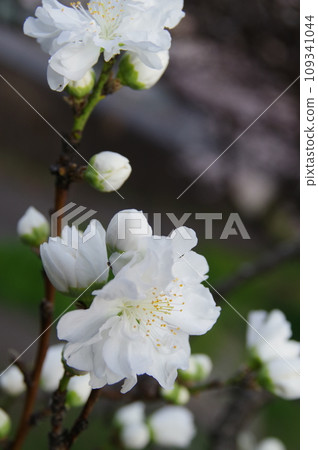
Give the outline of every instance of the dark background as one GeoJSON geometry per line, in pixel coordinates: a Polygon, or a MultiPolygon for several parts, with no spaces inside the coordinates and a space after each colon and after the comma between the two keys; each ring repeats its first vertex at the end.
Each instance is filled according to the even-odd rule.
{"type": "MultiPolygon", "coordinates": [[[[101,194],[83,183],[71,187],[69,200],[97,211],[96,217],[106,225],[114,213],[124,208],[137,208],[149,213],[151,223],[154,211],[163,213],[162,233],[167,235],[173,227],[165,213],[172,212],[179,218],[186,212],[193,213],[187,224],[195,229],[201,238],[198,250],[206,256],[211,268],[209,282],[214,286],[235,273],[242,263],[255,261],[268,251],[274,251],[280,245],[298,240],[298,86],[297,82],[236,141],[184,195],[177,199],[187,186],[229,146],[298,77],[298,2],[291,0],[225,0],[219,1],[197,0],[185,2],[186,17],[173,32],[170,64],[162,80],[150,91],[136,92],[125,88],[99,105],[88,124],[80,150],[85,159],[102,150],[116,151],[128,157],[133,168],[132,175],[120,191],[125,200],[114,194],[101,194]],[[219,239],[230,212],[238,212],[251,238],[247,241],[236,235],[226,240],[219,239]],[[204,222],[192,220],[195,212],[220,212],[224,219],[215,223],[213,240],[204,241],[204,222]]],[[[2,203],[0,253],[1,369],[7,365],[9,347],[21,352],[37,335],[37,306],[42,294],[40,263],[16,238],[16,223],[30,203],[47,215],[53,204],[54,180],[47,169],[56,160],[60,147],[60,138],[4,81],[0,79],[0,153],[0,198],[2,203]]],[[[47,57],[33,39],[23,36],[22,23],[26,17],[33,14],[36,1],[0,0],[0,74],[61,133],[68,133],[72,122],[71,112],[62,95],[49,90],[46,80],[47,57]]],[[[245,317],[250,309],[282,309],[292,323],[295,339],[299,339],[298,310],[298,258],[290,258],[258,277],[228,293],[225,298],[245,317]]],[[[209,352],[214,362],[216,376],[224,378],[233,373],[244,360],[245,323],[222,300],[215,298],[223,309],[219,322],[205,337],[192,339],[193,350],[209,352]]],[[[288,450],[299,449],[298,424],[298,402],[288,402],[277,399],[249,424],[260,438],[272,435],[282,438],[288,450]]],[[[213,393],[193,399],[191,403],[201,430],[208,429],[218,403],[213,393]]],[[[88,439],[93,439],[103,420],[102,412],[88,439]]],[[[67,300],[60,295],[57,302],[57,312],[65,308],[67,300]]],[[[24,357],[31,362],[33,347],[24,357]]],[[[201,440],[196,448],[206,448],[201,440]]],[[[44,440],[45,426],[41,430],[44,440]]]]}

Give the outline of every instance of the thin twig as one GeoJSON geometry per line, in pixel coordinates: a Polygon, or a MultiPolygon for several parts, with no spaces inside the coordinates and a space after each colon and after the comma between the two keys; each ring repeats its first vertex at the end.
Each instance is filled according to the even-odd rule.
{"type": "Polygon", "coordinates": [[[63,447],[60,449],[68,450],[73,444],[79,435],[87,428],[88,424],[88,418],[92,411],[101,393],[102,389],[93,389],[87,401],[69,433],[63,447]]]}
{"type": "Polygon", "coordinates": [[[275,249],[262,255],[259,259],[253,262],[243,264],[234,275],[217,284],[216,290],[224,295],[229,292],[245,283],[251,279],[253,279],[271,270],[281,263],[298,255],[299,253],[299,242],[292,242],[290,243],[285,243],[281,244],[275,249]]]}
{"type": "Polygon", "coordinates": [[[77,145],[81,139],[84,128],[89,118],[95,107],[106,95],[104,91],[104,87],[110,76],[110,74],[113,64],[113,60],[108,62],[104,62],[101,74],[98,81],[95,86],[92,93],[89,97],[88,100],[81,111],[75,115],[74,122],[70,139],[71,143],[77,145]]]}
{"type": "Polygon", "coordinates": [[[41,324],[41,334],[35,363],[33,371],[30,377],[29,384],[25,400],[24,407],[15,439],[9,448],[12,450],[19,450],[22,446],[31,425],[31,417],[37,394],[39,385],[42,368],[49,344],[50,332],[50,327],[53,317],[53,309],[55,293],[55,289],[49,281],[46,275],[44,275],[45,285],[45,297],[42,301],[40,306],[41,324]]]}
{"type": "Polygon", "coordinates": [[[52,416],[51,423],[52,427],[51,431],[49,435],[49,442],[51,450],[58,450],[63,448],[63,443],[67,432],[64,430],[63,425],[66,409],[65,404],[67,392],[67,387],[72,375],[71,373],[65,370],[64,374],[60,381],[58,389],[54,393],[52,399],[51,408],[52,416]]]}
{"type": "Polygon", "coordinates": [[[211,435],[211,450],[236,450],[237,446],[237,437],[248,421],[257,411],[273,398],[272,394],[260,388],[255,381],[255,375],[252,370],[247,369],[246,371],[239,374],[237,378],[232,380],[230,390],[232,396],[230,401],[213,427],[211,435]]]}

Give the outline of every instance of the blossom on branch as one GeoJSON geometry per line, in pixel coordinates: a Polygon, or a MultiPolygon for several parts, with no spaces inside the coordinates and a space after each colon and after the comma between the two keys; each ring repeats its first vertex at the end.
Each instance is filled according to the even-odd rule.
{"type": "Polygon", "coordinates": [[[95,155],[89,160],[89,164],[86,169],[84,175],[85,180],[94,188],[102,192],[112,192],[119,189],[130,176],[132,169],[127,158],[117,152],[105,151],[95,155]]]}
{"type": "MultiPolygon", "coordinates": [[[[137,375],[146,374],[153,376],[164,389],[172,389],[177,376],[177,369],[187,369],[190,355],[189,335],[202,335],[212,328],[220,313],[220,308],[216,306],[210,291],[200,283],[207,278],[208,265],[205,258],[190,250],[197,244],[197,239],[193,230],[180,227],[169,237],[148,236],[143,252],[138,251],[132,252],[131,258],[101,290],[93,292],[96,296],[89,309],[69,312],[62,317],[58,324],[58,337],[69,342],[65,347],[64,356],[68,365],[77,369],[88,371],[91,376],[91,386],[96,389],[108,384],[114,384],[125,378],[122,393],[129,391],[137,382],[137,375]]],[[[137,244],[128,234],[126,244],[129,252],[129,243],[137,244]]]]}
{"type": "Polygon", "coordinates": [[[250,325],[247,330],[247,346],[250,352],[252,360],[252,365],[259,368],[259,380],[262,385],[269,390],[279,396],[286,399],[295,399],[299,398],[299,342],[290,339],[292,335],[291,326],[282,312],[278,310],[274,310],[269,313],[265,311],[251,311],[247,319],[250,325]]]}
{"type": "Polygon", "coordinates": [[[158,53],[158,56],[161,60],[163,66],[159,69],[154,69],[143,63],[139,56],[133,53],[127,52],[125,54],[120,60],[119,69],[117,73],[117,79],[124,85],[136,90],[148,89],[158,82],[168,66],[169,60],[169,51],[163,51],[158,53]]]}
{"type": "Polygon", "coordinates": [[[149,424],[151,428],[154,442],[161,446],[169,447],[169,448],[173,447],[184,448],[188,447],[192,440],[196,432],[192,413],[184,407],[180,406],[165,406],[160,409],[151,415],[149,419],[149,424]]]}
{"type": "Polygon", "coordinates": [[[116,55],[125,50],[135,53],[145,65],[154,69],[162,69],[162,62],[157,53],[170,49],[171,37],[166,28],[172,28],[176,26],[185,14],[182,12],[183,0],[91,0],[85,9],[80,2],[76,2],[67,7],[55,0],[42,0],[42,5],[35,10],[35,18],[29,16],[24,25],[24,34],[36,38],[44,51],[50,55],[48,70],[48,83],[53,90],[61,91],[71,81],[79,81],[97,62],[102,51],[105,62],[109,61],[116,55]]]}
{"type": "Polygon", "coordinates": [[[150,431],[146,423],[145,410],[145,404],[139,401],[119,408],[115,415],[115,422],[119,429],[119,433],[122,444],[125,448],[136,449],[141,449],[147,446],[150,440],[150,431]]]}

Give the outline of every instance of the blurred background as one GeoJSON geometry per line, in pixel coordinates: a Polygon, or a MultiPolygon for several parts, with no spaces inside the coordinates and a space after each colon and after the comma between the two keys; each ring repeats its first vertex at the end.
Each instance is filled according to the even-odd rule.
{"type": "MultiPolygon", "coordinates": [[[[120,191],[124,200],[115,193],[103,195],[83,183],[71,186],[69,200],[97,211],[96,217],[106,226],[113,214],[125,208],[141,209],[149,214],[149,221],[153,222],[153,213],[162,212],[162,234],[168,234],[174,227],[164,213],[173,212],[179,219],[185,212],[192,213],[186,225],[194,228],[199,236],[199,251],[207,257],[211,269],[209,281],[214,287],[222,286],[246,263],[254,264],[267,253],[279,254],[281,246],[297,241],[299,225],[298,214],[298,100],[299,88],[297,82],[180,197],[183,192],[298,76],[298,2],[294,0],[185,0],[186,17],[172,33],[171,63],[161,81],[149,91],[133,91],[126,87],[100,104],[89,121],[80,150],[85,159],[102,150],[116,151],[128,157],[133,168],[132,175],[120,191]],[[239,234],[221,241],[221,233],[231,212],[238,212],[251,238],[244,241],[239,234]],[[204,240],[204,221],[193,219],[195,213],[222,213],[222,219],[214,222],[212,240],[204,240]]],[[[0,195],[2,206],[0,249],[0,335],[1,369],[5,368],[10,358],[8,350],[22,351],[37,335],[38,304],[43,294],[40,261],[16,238],[16,223],[31,203],[45,215],[53,205],[54,179],[49,173],[49,166],[56,161],[60,148],[60,138],[1,78],[0,143],[0,195]]],[[[22,24],[40,2],[36,0],[0,0],[0,74],[61,133],[69,133],[73,116],[62,95],[51,91],[46,82],[47,57],[34,40],[23,35],[22,24]]],[[[294,254],[274,260],[270,269],[242,284],[238,283],[226,293],[225,298],[245,317],[250,309],[282,309],[292,324],[295,339],[299,339],[298,258],[294,254]]],[[[213,358],[215,376],[224,379],[234,373],[245,357],[245,324],[230,307],[214,295],[223,310],[216,326],[207,336],[191,339],[193,351],[208,353],[213,358]]],[[[259,438],[271,435],[280,438],[290,450],[299,449],[298,413],[300,404],[277,399],[267,406],[249,424],[259,438]]],[[[197,424],[203,435],[213,418],[220,394],[209,393],[192,399],[190,406],[196,414],[197,424]]],[[[103,417],[101,412],[98,421],[75,448],[93,448],[102,431],[103,417]]],[[[67,306],[68,300],[58,295],[56,315],[67,306]]],[[[193,448],[208,448],[200,434],[193,448]]],[[[44,447],[46,426],[37,431],[44,447]]],[[[27,362],[33,361],[33,347],[24,355],[27,362]]],[[[54,329],[51,342],[56,342],[54,329]]]]}

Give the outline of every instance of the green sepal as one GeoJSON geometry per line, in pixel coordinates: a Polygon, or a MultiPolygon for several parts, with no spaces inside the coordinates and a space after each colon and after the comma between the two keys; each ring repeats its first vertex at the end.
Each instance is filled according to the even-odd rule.
{"type": "Polygon", "coordinates": [[[41,226],[32,228],[32,232],[33,233],[29,234],[20,235],[20,238],[23,243],[32,247],[39,247],[42,243],[47,241],[49,234],[49,225],[46,223],[42,225],[41,226]]]}
{"type": "Polygon", "coordinates": [[[119,65],[119,69],[117,74],[117,78],[123,86],[124,85],[125,85],[133,89],[138,90],[142,90],[146,88],[145,84],[141,83],[138,79],[138,73],[135,69],[134,65],[130,63],[128,55],[124,55],[121,59],[119,65]]]}
{"type": "Polygon", "coordinates": [[[94,295],[92,293],[93,291],[101,289],[106,283],[107,282],[96,282],[88,288],[74,288],[70,287],[68,293],[65,295],[67,295],[78,300],[77,304],[82,305],[86,308],[89,308],[91,304],[94,299],[94,295]]]}

